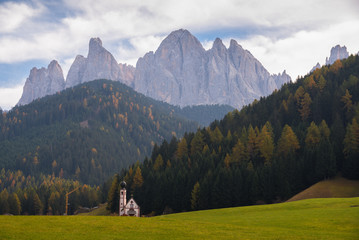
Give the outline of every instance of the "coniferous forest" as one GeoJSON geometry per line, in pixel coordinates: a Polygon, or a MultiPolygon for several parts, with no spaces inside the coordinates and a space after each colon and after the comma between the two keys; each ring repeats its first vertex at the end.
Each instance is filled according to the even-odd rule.
{"type": "Polygon", "coordinates": [[[97,80],[71,88],[51,96],[36,100],[30,104],[23,106],[18,106],[8,112],[0,111],[0,214],[8,213],[13,214],[65,214],[65,193],[80,187],[69,198],[70,203],[69,214],[73,214],[79,206],[90,208],[107,201],[107,193],[111,183],[106,180],[115,173],[150,154],[153,146],[158,143],[173,136],[181,136],[187,131],[194,131],[199,127],[199,123],[204,124],[211,119],[220,119],[232,108],[228,106],[200,106],[182,109],[149,98],[137,93],[130,88],[120,83],[106,80],[97,80]]]}
{"type": "Polygon", "coordinates": [[[158,102],[137,93],[120,83],[104,80],[90,82],[35,101],[29,105],[16,107],[9,112],[1,112],[0,119],[1,132],[0,139],[0,213],[25,214],[64,214],[65,193],[77,189],[69,198],[70,203],[69,214],[73,214],[79,206],[92,207],[107,201],[109,211],[118,212],[119,183],[124,179],[127,183],[128,195],[133,194],[143,214],[157,214],[284,201],[300,191],[321,180],[330,178],[339,174],[350,179],[359,179],[359,56],[350,56],[349,58],[321,68],[293,83],[286,84],[269,96],[258,100],[238,111],[229,112],[222,120],[213,122],[207,127],[199,128],[197,123],[187,120],[202,117],[214,117],[207,109],[215,109],[220,115],[223,108],[219,106],[182,109],[158,102]],[[191,113],[191,109],[204,111],[202,115],[191,113]]]}
{"type": "Polygon", "coordinates": [[[350,56],[349,58],[318,69],[293,83],[285,84],[282,88],[271,95],[254,102],[240,111],[236,110],[227,114],[222,120],[213,122],[207,127],[185,134],[183,138],[174,138],[170,141],[165,141],[160,145],[155,145],[150,156],[141,163],[137,163],[115,176],[108,197],[109,209],[117,211],[113,198],[118,190],[118,181],[125,180],[128,185],[128,194],[134,194],[143,214],[158,214],[193,210],[278,202],[283,201],[320,180],[331,178],[338,174],[350,179],[359,179],[359,56],[350,56]]]}
{"type": "Polygon", "coordinates": [[[13,171],[20,170],[26,175],[35,176],[42,173],[80,181],[87,184],[100,184],[117,171],[149,155],[154,144],[191,130],[196,130],[199,125],[180,116],[175,113],[176,108],[170,105],[153,100],[135,92],[130,88],[118,82],[103,80],[98,80],[65,90],[57,94],[37,100],[28,105],[16,107],[9,112],[1,112],[0,119],[1,132],[0,139],[0,168],[13,171]]]}

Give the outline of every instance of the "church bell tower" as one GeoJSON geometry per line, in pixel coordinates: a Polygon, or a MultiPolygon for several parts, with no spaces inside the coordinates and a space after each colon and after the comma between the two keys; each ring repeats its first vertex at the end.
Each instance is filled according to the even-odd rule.
{"type": "Polygon", "coordinates": [[[126,198],[127,200],[126,193],[126,182],[124,181],[123,180],[120,184],[121,188],[120,192],[119,207],[119,216],[123,216],[125,213],[125,207],[127,203],[126,200],[127,202],[126,198]]]}

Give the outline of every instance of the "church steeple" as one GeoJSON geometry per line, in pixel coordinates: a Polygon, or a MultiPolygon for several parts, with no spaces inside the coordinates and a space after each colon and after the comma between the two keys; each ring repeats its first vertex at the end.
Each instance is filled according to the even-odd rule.
{"type": "Polygon", "coordinates": [[[119,209],[119,215],[122,216],[125,214],[125,208],[127,203],[126,190],[126,182],[124,181],[123,180],[120,184],[121,188],[120,192],[119,209]]]}

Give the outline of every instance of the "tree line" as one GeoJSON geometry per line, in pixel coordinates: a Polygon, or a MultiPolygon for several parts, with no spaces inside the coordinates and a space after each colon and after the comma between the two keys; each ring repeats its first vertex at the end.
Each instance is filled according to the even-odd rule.
{"type": "Polygon", "coordinates": [[[100,184],[113,174],[150,154],[154,144],[170,138],[174,135],[181,136],[187,131],[196,129],[199,125],[194,122],[184,119],[176,114],[176,108],[167,104],[156,101],[136,92],[130,88],[120,83],[106,80],[97,80],[67,89],[57,94],[39,99],[25,106],[18,106],[7,112],[0,111],[0,168],[5,168],[13,171],[20,170],[27,175],[50,174],[80,181],[89,184],[100,184]]]}
{"type": "Polygon", "coordinates": [[[65,195],[72,190],[78,188],[75,192],[69,195],[69,204],[68,214],[73,214],[80,206],[85,207],[92,208],[96,206],[100,203],[106,201],[103,197],[103,191],[106,191],[104,184],[102,187],[96,186],[91,186],[84,184],[80,184],[78,181],[68,180],[50,175],[41,175],[38,177],[29,176],[24,175],[22,171],[13,172],[9,170],[2,169],[0,172],[0,214],[27,215],[63,215],[65,212],[65,195]]]}
{"type": "Polygon", "coordinates": [[[359,56],[350,56],[349,58],[321,68],[299,79],[294,83],[288,83],[268,97],[264,97],[245,107],[240,111],[236,110],[227,114],[223,120],[211,123],[209,127],[200,129],[196,132],[186,133],[182,139],[173,138],[153,147],[152,156],[123,170],[114,180],[108,196],[108,203],[116,202],[119,180],[124,179],[128,185],[128,194],[133,194],[141,207],[141,212],[145,214],[161,214],[165,212],[178,212],[192,210],[277,202],[283,201],[320,180],[331,178],[340,172],[345,177],[359,180],[359,56]]]}

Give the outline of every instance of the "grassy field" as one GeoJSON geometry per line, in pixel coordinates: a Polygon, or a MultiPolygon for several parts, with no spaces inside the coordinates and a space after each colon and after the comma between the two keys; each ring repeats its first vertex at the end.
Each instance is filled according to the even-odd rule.
{"type": "Polygon", "coordinates": [[[310,187],[289,199],[288,201],[294,201],[313,198],[336,198],[355,197],[359,197],[359,180],[350,180],[337,176],[336,178],[322,181],[319,182],[310,187]]]}
{"type": "Polygon", "coordinates": [[[140,218],[105,216],[0,216],[0,239],[107,239],[231,239],[359,239],[359,198],[347,198],[341,199],[335,198],[327,199],[312,199],[278,204],[244,207],[221,209],[177,214],[148,218],[140,218]]]}

